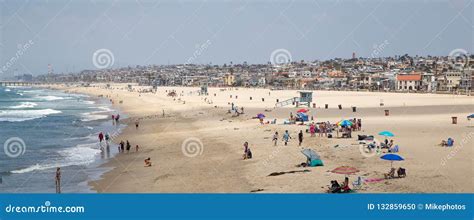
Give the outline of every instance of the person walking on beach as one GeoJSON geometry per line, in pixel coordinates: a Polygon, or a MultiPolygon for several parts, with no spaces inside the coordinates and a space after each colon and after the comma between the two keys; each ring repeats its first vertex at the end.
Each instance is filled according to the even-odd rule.
{"type": "Polygon", "coordinates": [[[285,143],[285,146],[287,146],[287,144],[289,141],[289,139],[291,139],[290,135],[288,131],[289,130],[286,130],[283,136],[283,139],[285,143]]]}
{"type": "Polygon", "coordinates": [[[131,145],[127,139],[126,143],[126,147],[127,153],[129,153],[131,146],[131,145]]]}
{"type": "Polygon", "coordinates": [[[61,174],[60,167],[58,167],[56,171],[55,181],[56,189],[56,193],[61,193],[61,185],[60,187],[61,179],[61,174]]]}
{"type": "Polygon", "coordinates": [[[112,124],[115,125],[115,115],[112,114],[111,119],[112,117],[112,124]]]}
{"type": "Polygon", "coordinates": [[[106,133],[105,136],[105,142],[107,147],[109,147],[110,136],[109,133],[106,133]]]}
{"type": "Polygon", "coordinates": [[[101,144],[104,138],[104,136],[102,132],[100,132],[98,136],[98,137],[100,144],[101,144]]]}
{"type": "Polygon", "coordinates": [[[245,142],[244,145],[244,153],[243,157],[244,161],[246,159],[250,159],[252,158],[252,154],[250,149],[248,145],[249,145],[248,142],[245,142]]]}
{"type": "Polygon", "coordinates": [[[125,148],[125,144],[123,140],[120,142],[120,148],[119,152],[122,152],[123,153],[125,148]]]}
{"type": "Polygon", "coordinates": [[[272,139],[274,143],[274,146],[277,146],[278,136],[278,132],[275,132],[274,136],[273,134],[273,139],[272,139]]]}
{"type": "Polygon", "coordinates": [[[311,135],[309,136],[314,137],[315,135],[315,127],[314,123],[315,122],[311,123],[310,128],[310,133],[311,135]]]}
{"type": "Polygon", "coordinates": [[[359,132],[362,128],[362,124],[361,119],[358,119],[357,121],[358,127],[359,132]]]}
{"type": "Polygon", "coordinates": [[[118,124],[120,117],[120,116],[118,113],[115,118],[116,124],[118,124]]]}
{"type": "Polygon", "coordinates": [[[300,147],[303,141],[303,132],[301,129],[298,135],[299,145],[300,147]]]}

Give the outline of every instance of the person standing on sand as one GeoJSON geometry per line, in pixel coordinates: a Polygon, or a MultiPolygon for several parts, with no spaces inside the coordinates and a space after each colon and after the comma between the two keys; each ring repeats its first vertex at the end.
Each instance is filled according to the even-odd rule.
{"type": "Polygon", "coordinates": [[[58,167],[56,171],[55,181],[56,189],[56,193],[61,193],[61,185],[60,187],[61,179],[61,174],[60,167],[58,167]]]}
{"type": "Polygon", "coordinates": [[[139,125],[139,121],[137,119],[135,122],[136,129],[138,129],[139,125]]]}
{"type": "Polygon", "coordinates": [[[138,152],[139,148],[139,144],[138,146],[137,144],[135,150],[136,148],[136,152],[138,152]]]}
{"type": "Polygon", "coordinates": [[[290,138],[291,140],[290,134],[289,136],[288,130],[286,130],[283,136],[283,139],[285,143],[285,146],[287,146],[287,144],[289,141],[290,138]]]}
{"type": "Polygon", "coordinates": [[[111,119],[112,117],[112,124],[115,125],[115,115],[112,114],[111,119]]]}
{"type": "Polygon", "coordinates": [[[120,152],[122,152],[123,153],[125,149],[125,142],[124,144],[123,139],[120,143],[120,152]]]}
{"type": "Polygon", "coordinates": [[[299,145],[300,147],[303,141],[303,132],[301,129],[298,135],[299,145]]]}
{"type": "Polygon", "coordinates": [[[313,121],[310,126],[310,133],[311,135],[309,136],[314,137],[315,135],[315,126],[313,121]]]}
{"type": "Polygon", "coordinates": [[[127,153],[129,153],[131,146],[131,145],[127,139],[126,143],[126,147],[127,153]]]}
{"type": "Polygon", "coordinates": [[[275,132],[274,136],[273,134],[273,139],[272,139],[274,143],[274,146],[277,146],[278,136],[278,132],[275,132]]]}

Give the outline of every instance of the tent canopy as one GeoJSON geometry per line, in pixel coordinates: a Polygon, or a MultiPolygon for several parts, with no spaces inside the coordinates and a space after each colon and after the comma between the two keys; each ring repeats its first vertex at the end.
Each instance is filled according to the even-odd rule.
{"type": "Polygon", "coordinates": [[[311,149],[305,149],[301,151],[308,159],[313,160],[320,160],[320,156],[313,150],[311,149]]]}

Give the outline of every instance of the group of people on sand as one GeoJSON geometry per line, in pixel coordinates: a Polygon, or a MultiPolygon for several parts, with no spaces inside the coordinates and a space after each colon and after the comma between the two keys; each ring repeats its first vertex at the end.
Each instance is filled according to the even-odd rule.
{"type": "Polygon", "coordinates": [[[108,146],[109,148],[109,143],[111,138],[109,134],[110,133],[105,133],[105,136],[103,132],[101,132],[98,134],[99,144],[100,148],[103,149],[102,143],[105,142],[107,148],[108,146]]]}
{"type": "Polygon", "coordinates": [[[352,190],[349,185],[349,178],[346,176],[342,185],[339,184],[337,180],[332,180],[328,190],[329,193],[348,193],[352,191],[352,190]]]}
{"type": "MultiPolygon", "coordinates": [[[[131,145],[129,141],[127,139],[125,143],[122,139],[118,146],[118,149],[119,153],[124,153],[126,151],[128,153],[129,153],[132,146],[131,145]]],[[[136,145],[135,148],[135,152],[138,152],[139,148],[139,145],[136,145]]]]}
{"type": "Polygon", "coordinates": [[[120,114],[114,115],[112,113],[111,117],[113,125],[115,125],[119,123],[120,118],[120,114]]]}
{"type": "MultiPolygon", "coordinates": [[[[285,146],[287,146],[290,139],[292,139],[288,130],[285,130],[284,135],[283,133],[282,139],[284,143],[285,146]]],[[[303,142],[303,132],[301,129],[298,134],[298,145],[301,146],[303,142]]],[[[273,136],[272,140],[274,144],[274,146],[277,146],[278,142],[279,133],[276,131],[273,136]]]]}
{"type": "Polygon", "coordinates": [[[317,131],[320,137],[328,137],[328,133],[329,134],[332,132],[333,128],[332,124],[328,121],[315,124],[317,123],[312,122],[309,127],[310,136],[314,138],[317,131]]]}

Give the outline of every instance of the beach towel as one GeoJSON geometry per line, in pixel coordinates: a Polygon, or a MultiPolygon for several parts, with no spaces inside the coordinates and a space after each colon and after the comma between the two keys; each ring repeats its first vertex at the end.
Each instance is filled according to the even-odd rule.
{"type": "Polygon", "coordinates": [[[370,178],[363,180],[367,183],[372,183],[379,182],[384,180],[384,178],[370,178]]]}

